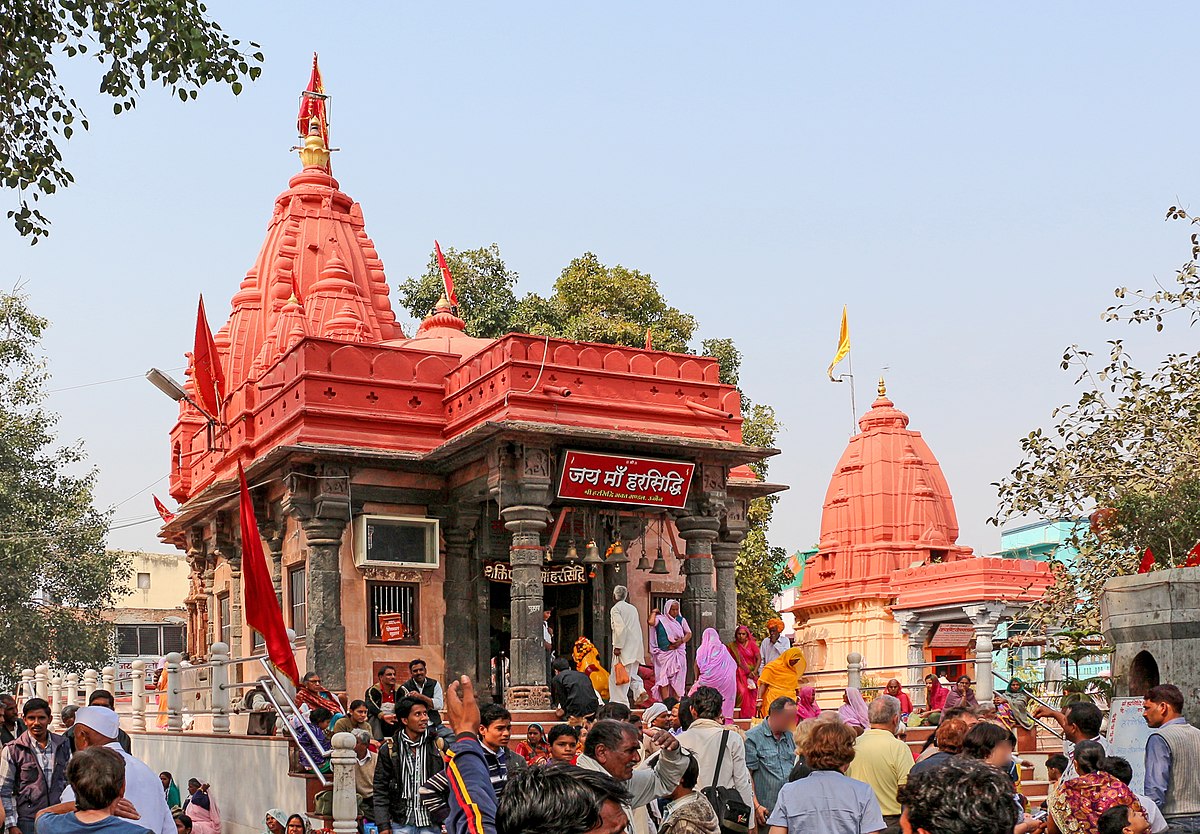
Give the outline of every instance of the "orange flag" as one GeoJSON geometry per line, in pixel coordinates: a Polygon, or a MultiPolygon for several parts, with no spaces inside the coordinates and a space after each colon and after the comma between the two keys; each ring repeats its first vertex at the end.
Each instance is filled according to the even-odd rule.
{"type": "Polygon", "coordinates": [[[170,523],[175,517],[175,513],[169,511],[166,507],[156,496],[152,494],[153,503],[157,511],[164,523],[170,523]]]}
{"type": "Polygon", "coordinates": [[[245,615],[247,624],[262,635],[272,663],[298,687],[299,675],[296,660],[289,641],[279,602],[275,594],[244,472],[239,462],[238,471],[240,490],[240,518],[245,615]]]}
{"type": "MultiPolygon", "coordinates": [[[[297,126],[300,137],[309,135],[311,119],[316,118],[319,124],[320,134],[326,148],[330,148],[325,91],[318,64],[318,55],[314,53],[312,70],[309,83],[301,97],[297,126]]],[[[327,171],[331,171],[331,166],[327,165],[327,171]]]]}
{"type": "Polygon", "coordinates": [[[439,244],[435,239],[435,249],[437,258],[443,278],[444,286],[444,294],[452,307],[458,307],[458,300],[454,286],[453,277],[441,250],[439,244]]]}
{"type": "Polygon", "coordinates": [[[646,333],[645,346],[645,350],[653,350],[652,337],[652,329],[648,328],[646,333]]]}
{"type": "Polygon", "coordinates": [[[1140,564],[1137,572],[1141,574],[1150,572],[1155,563],[1154,557],[1150,548],[1147,548],[1140,564]]]}
{"type": "Polygon", "coordinates": [[[211,416],[220,422],[221,416],[220,408],[225,396],[225,383],[219,355],[207,319],[202,295],[201,294],[198,308],[193,355],[194,382],[200,406],[211,416]]]}

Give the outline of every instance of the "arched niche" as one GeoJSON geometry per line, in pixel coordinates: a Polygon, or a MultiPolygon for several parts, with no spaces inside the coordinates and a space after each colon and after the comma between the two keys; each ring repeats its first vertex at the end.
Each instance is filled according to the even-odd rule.
{"type": "Polygon", "coordinates": [[[1130,664],[1128,680],[1130,695],[1136,697],[1146,695],[1150,688],[1160,685],[1160,674],[1158,664],[1150,652],[1143,650],[1136,655],[1130,664]]]}

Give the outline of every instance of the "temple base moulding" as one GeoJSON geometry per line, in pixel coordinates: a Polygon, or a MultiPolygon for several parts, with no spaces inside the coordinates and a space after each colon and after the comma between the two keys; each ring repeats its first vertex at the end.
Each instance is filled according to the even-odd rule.
{"type": "Polygon", "coordinates": [[[549,688],[545,686],[513,686],[507,692],[505,698],[505,705],[510,710],[548,710],[551,705],[549,688]]]}

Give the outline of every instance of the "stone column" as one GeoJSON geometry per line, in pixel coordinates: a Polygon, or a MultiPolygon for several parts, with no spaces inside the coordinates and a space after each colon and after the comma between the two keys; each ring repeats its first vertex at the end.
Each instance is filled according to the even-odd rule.
{"type": "Polygon", "coordinates": [[[682,612],[689,624],[692,634],[688,648],[689,668],[705,628],[715,627],[717,602],[713,584],[712,542],[717,538],[720,521],[715,517],[700,515],[678,517],[675,524],[685,543],[686,560],[684,564],[685,586],[681,602],[682,612]]]}
{"type": "Polygon", "coordinates": [[[345,628],[342,623],[341,602],[340,550],[346,522],[340,519],[310,518],[302,523],[308,550],[306,570],[307,598],[307,630],[306,637],[308,669],[319,672],[325,687],[331,690],[343,690],[346,684],[345,628]]]}
{"type": "Polygon", "coordinates": [[[549,512],[542,506],[520,505],[506,508],[500,512],[506,528],[512,533],[510,560],[512,575],[510,611],[511,629],[511,672],[512,686],[505,701],[511,708],[544,708],[549,705],[546,683],[545,653],[542,635],[543,587],[541,573],[544,553],[540,536],[549,521],[549,512]]]}
{"type": "Polygon", "coordinates": [[[992,666],[993,638],[996,626],[1004,616],[1006,607],[1003,602],[994,602],[964,606],[963,609],[974,627],[976,639],[975,682],[976,696],[980,703],[990,702],[993,696],[993,673],[992,666]]]}
{"type": "Polygon", "coordinates": [[[893,613],[907,639],[907,661],[909,665],[906,676],[907,690],[915,707],[924,706],[925,692],[923,684],[925,669],[915,665],[925,663],[925,642],[932,628],[932,624],[921,622],[916,614],[910,611],[898,611],[893,613]]]}
{"type": "MultiPolygon", "coordinates": [[[[444,651],[446,667],[443,677],[443,687],[463,675],[476,676],[475,641],[477,637],[479,610],[478,601],[473,600],[471,576],[471,552],[479,516],[478,504],[457,513],[442,526],[442,534],[445,544],[445,570],[444,597],[448,604],[444,625],[444,651]],[[450,610],[461,600],[463,607],[450,610]]],[[[487,687],[481,682],[476,685],[481,693],[487,687]]]]}
{"type": "Polygon", "coordinates": [[[737,623],[737,601],[735,571],[736,559],[740,551],[743,533],[725,532],[718,541],[714,541],[711,546],[715,570],[716,590],[716,626],[723,642],[729,643],[734,640],[737,623]]]}

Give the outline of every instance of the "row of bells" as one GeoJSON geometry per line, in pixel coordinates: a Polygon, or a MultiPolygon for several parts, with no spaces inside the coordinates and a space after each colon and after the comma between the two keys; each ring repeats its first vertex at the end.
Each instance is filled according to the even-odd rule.
{"type": "MultiPolygon", "coordinates": [[[[586,543],[582,564],[591,566],[608,563],[615,564],[626,564],[629,560],[620,540],[615,541],[611,547],[607,556],[601,556],[596,540],[592,539],[586,543]]],[[[652,566],[643,550],[636,567],[641,572],[648,570],[650,574],[663,575],[669,572],[661,547],[657,551],[656,558],[652,566]]],[[[567,561],[575,561],[579,559],[575,541],[572,539],[565,554],[567,561]]],[[[551,556],[547,552],[547,559],[551,556]]]]}

